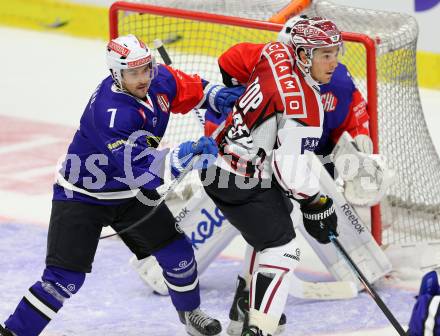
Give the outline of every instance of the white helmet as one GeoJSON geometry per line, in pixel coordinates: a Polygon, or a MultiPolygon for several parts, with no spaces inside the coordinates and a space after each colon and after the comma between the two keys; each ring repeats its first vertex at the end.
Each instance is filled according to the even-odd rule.
{"type": "Polygon", "coordinates": [[[107,63],[112,76],[116,84],[122,89],[122,75],[121,70],[135,68],[149,64],[151,69],[150,78],[153,79],[157,72],[157,68],[154,56],[153,55],[147,45],[145,44],[135,36],[131,34],[119,37],[110,41],[107,46],[107,63]]]}

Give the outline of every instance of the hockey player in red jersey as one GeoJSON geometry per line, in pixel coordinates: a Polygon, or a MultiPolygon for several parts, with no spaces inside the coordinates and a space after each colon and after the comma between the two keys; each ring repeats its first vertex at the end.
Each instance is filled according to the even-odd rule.
{"type": "MultiPolygon", "coordinates": [[[[367,104],[362,95],[356,86],[346,66],[339,62],[336,68],[329,83],[324,83],[320,85],[321,97],[325,114],[324,120],[323,133],[318,147],[315,153],[322,155],[326,155],[330,154],[342,133],[346,131],[352,136],[358,148],[363,152],[369,154],[373,153],[373,144],[369,134],[369,117],[367,109],[367,104]]],[[[285,43],[290,43],[291,33],[292,28],[295,22],[302,17],[292,17],[284,24],[283,28],[278,35],[278,41],[285,43]]]]}
{"type": "MultiPolygon", "coordinates": [[[[346,67],[339,62],[331,75],[330,81],[318,79],[324,111],[323,132],[318,145],[313,152],[317,154],[328,158],[342,133],[347,132],[352,136],[358,149],[367,154],[371,154],[373,150],[372,142],[369,136],[368,123],[369,118],[366,108],[366,103],[353,81],[346,67]]],[[[225,86],[244,85],[248,80],[260,56],[262,44],[241,43],[226,51],[219,59],[219,64],[225,86]]],[[[255,251],[248,247],[246,253],[242,277],[238,275],[237,288],[230,312],[230,323],[228,333],[235,336],[241,327],[243,317],[238,306],[248,296],[249,286],[249,279],[255,267],[255,251]]],[[[292,40],[292,29],[297,22],[308,18],[304,16],[290,18],[278,35],[278,40],[286,44],[290,44],[292,40]]],[[[327,169],[334,175],[334,164],[325,158],[324,162],[327,169]]],[[[212,123],[207,122],[207,135],[216,127],[214,118],[212,123]]],[[[284,314],[280,320],[279,332],[286,322],[284,314]]],[[[358,190],[356,187],[348,190],[358,190]]],[[[357,201],[360,197],[355,197],[357,201]]],[[[345,184],[353,183],[350,181],[345,184]]]]}
{"type": "MultiPolygon", "coordinates": [[[[354,83],[346,66],[339,62],[333,73],[329,82],[320,82],[320,88],[321,98],[325,114],[323,128],[323,133],[320,141],[315,153],[323,155],[327,155],[331,153],[332,149],[342,133],[346,131],[350,133],[359,149],[368,154],[373,153],[373,145],[369,133],[368,123],[369,117],[367,110],[367,104],[362,95],[354,83]]],[[[251,73],[260,56],[261,44],[245,43],[241,43],[226,51],[219,59],[219,65],[223,78],[224,84],[228,86],[245,85],[249,79],[251,73]]],[[[278,41],[286,44],[290,43],[292,27],[296,21],[301,20],[303,17],[293,17],[286,22],[283,28],[278,35],[278,41]]],[[[214,124],[209,124],[210,129],[217,126],[214,124]]]]}
{"type": "MultiPolygon", "coordinates": [[[[368,135],[368,116],[366,108],[366,103],[356,86],[346,67],[339,62],[329,83],[319,83],[324,111],[323,133],[314,153],[325,156],[326,168],[333,174],[334,166],[327,156],[333,149],[341,134],[346,131],[353,137],[356,148],[366,154],[370,154],[372,150],[372,142],[368,135]]],[[[223,76],[224,84],[231,87],[245,85],[261,55],[261,50],[264,44],[242,43],[227,50],[219,59],[220,70],[223,76]]],[[[249,296],[250,277],[257,263],[255,251],[248,245],[242,274],[238,278],[236,291],[229,315],[230,321],[227,334],[240,336],[244,318],[243,311],[248,309],[247,304],[249,296]]],[[[196,256],[199,265],[202,271],[213,261],[215,257],[230,241],[235,232],[231,230],[224,231],[220,230],[213,232],[212,240],[217,252],[213,254],[211,245],[206,243],[199,247],[196,256]]],[[[146,283],[159,293],[165,293],[166,289],[159,272],[152,272],[150,267],[147,272],[146,266],[150,263],[145,262],[142,266],[136,266],[139,273],[146,283]]],[[[295,22],[305,17],[294,17],[286,22],[277,39],[286,44],[290,44],[291,35],[290,33],[295,22]]],[[[215,113],[211,113],[209,111],[205,116],[205,126],[206,134],[210,135],[223,120],[215,113]]],[[[189,236],[195,231],[197,226],[193,223],[184,221],[179,223],[189,236]]],[[[286,323],[286,318],[283,313],[276,333],[281,332],[286,323]]],[[[209,203],[200,202],[199,207],[191,210],[214,207],[209,200],[209,203]]],[[[370,201],[372,197],[366,197],[366,193],[362,191],[363,199],[359,199],[355,193],[357,200],[370,201]]],[[[356,183],[352,181],[345,181],[345,185],[356,183]]],[[[191,201],[189,206],[194,207],[195,203],[191,201]]],[[[363,188],[352,188],[354,192],[363,188]]],[[[369,174],[368,179],[373,178],[369,174]]],[[[374,196],[374,192],[369,196],[374,196]]],[[[350,194],[346,194],[347,199],[350,194]]],[[[298,280],[293,279],[293,283],[298,280]]]]}
{"type": "Polygon", "coordinates": [[[336,232],[336,216],[332,200],[319,192],[318,180],[310,173],[308,153],[315,151],[322,133],[324,115],[318,85],[329,82],[338,64],[338,55],[342,42],[340,32],[332,22],[321,18],[301,19],[292,27],[292,43],[288,45],[281,43],[270,43],[263,45],[245,44],[247,55],[254,55],[255,62],[243,62],[243,68],[228,56],[243,45],[232,46],[219,60],[226,84],[229,76],[231,84],[246,83],[246,91],[237,101],[232,114],[225,120],[224,127],[216,139],[219,145],[220,155],[216,165],[202,172],[202,179],[207,193],[227,218],[241,233],[245,239],[257,252],[258,262],[250,280],[249,311],[242,335],[274,335],[285,305],[293,272],[300,259],[300,250],[295,240],[295,233],[290,215],[292,205],[288,197],[295,199],[300,205],[306,230],[321,243],[329,243],[329,232],[336,232]],[[223,65],[228,63],[236,71],[233,76],[223,65]]]}
{"type": "MultiPolygon", "coordinates": [[[[392,184],[394,177],[394,171],[387,166],[385,156],[373,154],[373,143],[370,137],[368,104],[362,96],[345,64],[339,62],[329,83],[320,83],[321,98],[325,114],[323,129],[323,133],[315,153],[321,157],[323,163],[330,174],[336,178],[337,174],[334,163],[344,156],[344,151],[334,149],[344,147],[344,140],[351,137],[354,150],[353,154],[357,161],[352,163],[357,167],[357,162],[364,162],[363,167],[359,166],[356,177],[342,173],[337,183],[343,184],[344,195],[352,205],[366,207],[377,204],[384,195],[388,187],[392,184]],[[372,181],[371,188],[362,184],[364,180],[372,181]],[[330,154],[336,154],[330,161],[330,154]]],[[[291,35],[291,29],[297,20],[301,20],[301,16],[292,18],[287,21],[278,35],[278,40],[285,43],[290,43],[291,35]]]]}

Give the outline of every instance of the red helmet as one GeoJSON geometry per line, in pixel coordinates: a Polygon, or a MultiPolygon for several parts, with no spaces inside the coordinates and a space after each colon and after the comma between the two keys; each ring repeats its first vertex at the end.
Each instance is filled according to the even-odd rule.
{"type": "Polygon", "coordinates": [[[305,67],[310,67],[314,49],[336,46],[342,46],[342,38],[341,33],[334,23],[331,21],[321,17],[315,17],[309,18],[305,16],[296,17],[292,24],[290,34],[290,40],[295,52],[297,61],[305,67]],[[299,52],[300,48],[304,50],[309,60],[306,64],[299,59],[299,52]]]}

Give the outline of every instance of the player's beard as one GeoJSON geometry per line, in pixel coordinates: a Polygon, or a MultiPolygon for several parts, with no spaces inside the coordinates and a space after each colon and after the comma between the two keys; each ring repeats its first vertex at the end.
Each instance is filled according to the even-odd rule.
{"type": "Polygon", "coordinates": [[[140,84],[136,86],[134,92],[133,92],[135,96],[141,99],[145,98],[147,94],[150,84],[151,83],[147,83],[145,84],[140,84]]]}

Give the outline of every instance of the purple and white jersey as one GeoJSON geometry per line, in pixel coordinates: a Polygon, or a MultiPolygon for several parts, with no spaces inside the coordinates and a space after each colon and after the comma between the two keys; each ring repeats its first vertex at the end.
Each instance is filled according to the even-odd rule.
{"type": "Polygon", "coordinates": [[[157,147],[165,132],[171,113],[186,113],[202,101],[204,95],[203,90],[207,83],[196,75],[189,75],[160,63],[158,73],[153,79],[145,99],[138,99],[118,89],[111,76],[103,80],[91,97],[80,120],[80,125],[68,149],[67,155],[54,186],[54,200],[66,200],[83,201],[96,204],[113,204],[135,196],[139,192],[139,188],[155,189],[163,183],[164,159],[169,150],[158,150],[157,147]]]}

